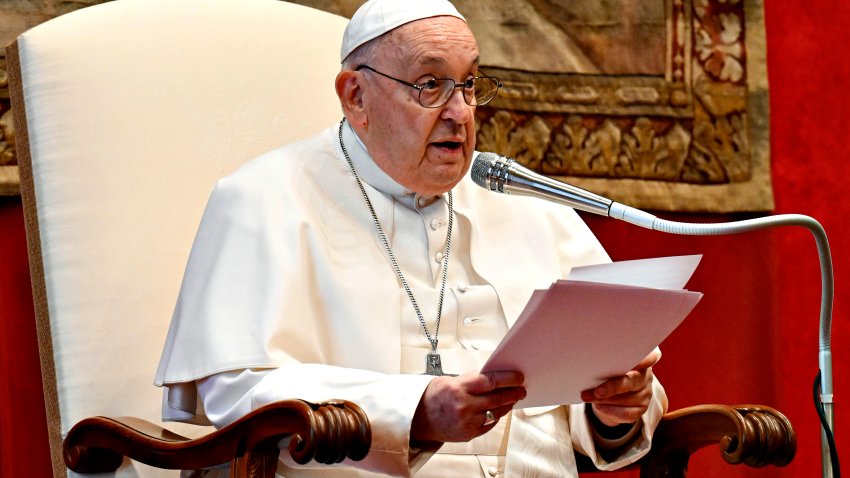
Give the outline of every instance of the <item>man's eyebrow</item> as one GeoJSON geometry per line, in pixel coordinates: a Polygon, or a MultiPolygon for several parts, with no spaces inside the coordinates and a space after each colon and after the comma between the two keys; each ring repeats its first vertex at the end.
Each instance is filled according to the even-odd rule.
{"type": "MultiPolygon", "coordinates": [[[[419,59],[419,64],[424,65],[441,64],[445,62],[445,58],[441,57],[427,56],[419,59]]],[[[476,56],[472,63],[473,66],[478,66],[480,63],[480,56],[476,56]]]]}
{"type": "Polygon", "coordinates": [[[421,57],[419,60],[419,64],[425,66],[435,64],[440,64],[444,62],[444,58],[440,57],[431,57],[427,56],[425,57],[421,57]]]}

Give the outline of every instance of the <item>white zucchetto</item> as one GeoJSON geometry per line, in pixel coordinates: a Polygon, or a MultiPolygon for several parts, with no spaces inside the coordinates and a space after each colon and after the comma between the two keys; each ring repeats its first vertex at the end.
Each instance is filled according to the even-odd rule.
{"type": "Polygon", "coordinates": [[[465,21],[465,19],[448,0],[368,0],[355,12],[345,30],[343,36],[340,59],[342,61],[359,46],[392,30],[406,23],[422,19],[440,16],[452,16],[465,21]]]}

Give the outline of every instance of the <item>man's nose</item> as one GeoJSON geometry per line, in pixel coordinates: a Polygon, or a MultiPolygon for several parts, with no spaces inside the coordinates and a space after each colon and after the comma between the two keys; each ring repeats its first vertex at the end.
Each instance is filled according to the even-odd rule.
{"type": "Polygon", "coordinates": [[[469,122],[472,118],[474,109],[475,108],[466,103],[464,96],[464,88],[457,88],[452,93],[447,102],[443,107],[443,110],[441,114],[441,119],[450,119],[460,124],[464,124],[469,122]]]}

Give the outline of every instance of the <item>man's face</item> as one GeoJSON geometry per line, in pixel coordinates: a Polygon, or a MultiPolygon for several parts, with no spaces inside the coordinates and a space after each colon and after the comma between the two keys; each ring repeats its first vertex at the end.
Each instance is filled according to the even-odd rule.
{"type": "MultiPolygon", "coordinates": [[[[363,105],[366,116],[366,125],[355,125],[360,136],[378,166],[403,186],[421,194],[441,194],[453,188],[467,172],[475,145],[474,124],[474,107],[465,103],[460,89],[454,91],[446,104],[438,108],[424,108],[419,103],[417,90],[367,70],[362,70],[358,73],[363,75],[363,105]]],[[[391,31],[378,49],[370,66],[381,72],[415,84],[420,84],[434,78],[451,78],[460,83],[477,74],[479,52],[476,41],[465,22],[455,17],[435,17],[409,23],[391,31]]]]}

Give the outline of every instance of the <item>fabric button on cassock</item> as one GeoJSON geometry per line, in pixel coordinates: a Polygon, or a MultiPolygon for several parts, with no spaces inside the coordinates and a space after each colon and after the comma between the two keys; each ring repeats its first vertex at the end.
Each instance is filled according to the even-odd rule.
{"type": "Polygon", "coordinates": [[[434,202],[437,198],[436,196],[427,197],[423,196],[417,196],[416,201],[417,205],[421,208],[427,207],[429,205],[434,202]]]}
{"type": "Polygon", "coordinates": [[[478,286],[465,286],[465,292],[460,292],[460,288],[452,289],[457,305],[461,325],[457,330],[457,339],[461,346],[470,350],[493,350],[507,331],[507,325],[496,295],[495,289],[489,285],[482,285],[478,286]]]}

